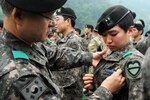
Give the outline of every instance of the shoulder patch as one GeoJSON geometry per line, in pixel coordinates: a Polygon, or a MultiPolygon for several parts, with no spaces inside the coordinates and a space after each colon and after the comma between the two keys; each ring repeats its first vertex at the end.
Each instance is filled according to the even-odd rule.
{"type": "Polygon", "coordinates": [[[14,59],[19,59],[20,58],[24,59],[29,60],[29,58],[26,53],[25,53],[22,51],[17,50],[13,50],[12,52],[14,59]]]}
{"type": "Polygon", "coordinates": [[[136,61],[131,61],[127,62],[127,64],[125,66],[125,73],[127,77],[131,79],[140,78],[141,76],[141,63],[139,61],[135,60],[136,61]]]}
{"type": "Polygon", "coordinates": [[[123,58],[127,57],[129,55],[133,54],[133,53],[129,51],[130,52],[126,52],[122,57],[123,58]]]}

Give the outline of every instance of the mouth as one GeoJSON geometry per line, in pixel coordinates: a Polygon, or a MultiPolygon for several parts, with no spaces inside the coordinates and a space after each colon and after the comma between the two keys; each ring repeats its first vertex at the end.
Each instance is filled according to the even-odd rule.
{"type": "Polygon", "coordinates": [[[114,47],[115,46],[108,45],[106,46],[110,49],[113,49],[114,47]]]}

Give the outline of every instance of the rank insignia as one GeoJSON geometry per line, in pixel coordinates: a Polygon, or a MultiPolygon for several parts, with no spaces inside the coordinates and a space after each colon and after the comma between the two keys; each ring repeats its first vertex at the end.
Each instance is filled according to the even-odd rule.
{"type": "Polygon", "coordinates": [[[139,61],[131,61],[127,62],[127,63],[125,67],[125,72],[128,78],[133,78],[131,79],[138,78],[140,75],[141,77],[141,65],[139,61]]]}

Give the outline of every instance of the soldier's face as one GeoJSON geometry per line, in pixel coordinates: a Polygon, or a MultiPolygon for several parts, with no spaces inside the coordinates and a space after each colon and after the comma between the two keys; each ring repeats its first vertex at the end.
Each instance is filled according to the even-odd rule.
{"type": "Polygon", "coordinates": [[[129,38],[131,35],[131,31],[130,30],[126,32],[118,26],[116,26],[112,28],[104,33],[105,35],[102,36],[104,40],[104,41],[108,47],[111,51],[115,51],[125,47],[129,42],[129,38]]]}
{"type": "Polygon", "coordinates": [[[68,23],[68,20],[65,20],[63,16],[59,15],[57,17],[56,15],[55,24],[55,28],[57,33],[62,33],[62,34],[66,31],[68,23]]]}
{"type": "Polygon", "coordinates": [[[86,34],[89,34],[91,31],[91,29],[86,27],[84,31],[85,31],[86,34]]]}
{"type": "Polygon", "coordinates": [[[133,36],[135,38],[136,38],[140,36],[142,32],[137,30],[136,28],[133,28],[133,33],[134,31],[133,36]]]}
{"type": "Polygon", "coordinates": [[[20,35],[19,34],[19,38],[28,43],[29,44],[31,44],[35,42],[42,42],[46,41],[50,32],[49,31],[49,25],[50,21],[51,20],[47,19],[52,17],[52,14],[48,13],[40,14],[24,13],[22,15],[22,19],[20,19],[20,24],[17,25],[18,31],[20,35]]]}

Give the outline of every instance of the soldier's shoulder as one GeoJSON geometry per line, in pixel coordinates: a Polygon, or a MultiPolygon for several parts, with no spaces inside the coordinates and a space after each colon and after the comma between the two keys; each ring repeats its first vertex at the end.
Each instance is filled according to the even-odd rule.
{"type": "Polygon", "coordinates": [[[127,57],[126,58],[127,60],[124,67],[125,72],[126,76],[130,79],[136,79],[141,78],[141,66],[142,68],[141,64],[142,66],[143,57],[144,57],[139,51],[135,50],[133,50],[131,55],[130,55],[127,57]]]}
{"type": "Polygon", "coordinates": [[[143,59],[144,57],[144,55],[137,50],[135,49],[134,49],[131,51],[132,53],[133,54],[129,56],[130,58],[135,59],[143,59]]]}
{"type": "Polygon", "coordinates": [[[5,75],[6,77],[9,76],[8,78],[15,78],[19,77],[20,73],[21,73],[27,70],[26,66],[29,65],[28,60],[27,62],[27,57],[25,58],[26,55],[22,53],[20,52],[22,51],[15,51],[11,50],[13,51],[9,50],[11,51],[5,51],[1,52],[2,54],[1,58],[0,59],[0,78],[1,78],[5,75]]]}
{"type": "Polygon", "coordinates": [[[142,60],[144,57],[144,55],[134,48],[132,48],[128,50],[129,51],[124,54],[128,54],[128,53],[130,54],[126,56],[125,59],[130,60],[138,59],[142,60]]]}
{"type": "Polygon", "coordinates": [[[82,38],[76,35],[77,34],[73,34],[70,36],[70,40],[75,41],[82,41],[82,38]]]}

